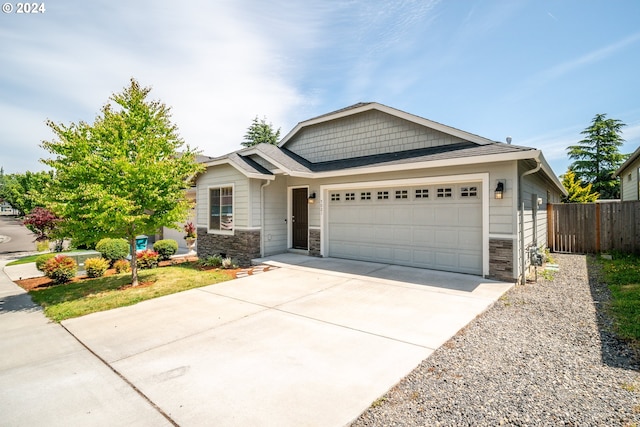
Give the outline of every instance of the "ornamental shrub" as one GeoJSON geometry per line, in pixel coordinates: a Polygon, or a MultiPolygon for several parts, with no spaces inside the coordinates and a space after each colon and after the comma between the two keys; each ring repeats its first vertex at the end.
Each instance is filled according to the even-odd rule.
{"type": "Polygon", "coordinates": [[[59,284],[68,282],[77,274],[77,263],[73,258],[62,255],[57,255],[46,262],[43,267],[43,270],[46,276],[52,279],[55,283],[59,284]]]}
{"type": "Polygon", "coordinates": [[[53,258],[57,255],[53,253],[48,253],[38,256],[35,260],[36,268],[40,271],[44,271],[43,268],[45,264],[49,259],[53,258]]]}
{"type": "Polygon", "coordinates": [[[112,266],[115,261],[121,259],[125,259],[129,253],[129,246],[128,242],[124,239],[120,238],[115,239],[111,238],[106,238],[100,240],[97,244],[95,250],[101,253],[102,257],[108,260],[112,266]]]}
{"type": "Polygon", "coordinates": [[[159,254],[153,250],[147,249],[137,253],[137,266],[141,269],[150,269],[158,267],[159,254]]]}
{"type": "Polygon", "coordinates": [[[129,261],[125,259],[121,259],[114,262],[113,266],[118,274],[120,273],[129,272],[131,271],[131,266],[129,261]]]}
{"type": "Polygon", "coordinates": [[[91,278],[95,278],[103,276],[109,266],[109,261],[103,258],[94,257],[96,258],[90,258],[86,259],[84,263],[85,269],[87,276],[91,278]]]}
{"type": "Polygon", "coordinates": [[[219,255],[214,255],[212,256],[208,256],[204,258],[198,260],[198,265],[202,266],[203,267],[220,267],[222,264],[222,257],[219,255]]]}
{"type": "Polygon", "coordinates": [[[153,250],[159,254],[159,260],[162,261],[169,260],[171,256],[177,252],[178,248],[178,244],[175,240],[171,239],[160,240],[156,241],[153,245],[153,250]]]}
{"type": "Polygon", "coordinates": [[[225,269],[235,268],[236,266],[233,262],[232,258],[231,257],[227,257],[222,260],[222,267],[225,269]]]}

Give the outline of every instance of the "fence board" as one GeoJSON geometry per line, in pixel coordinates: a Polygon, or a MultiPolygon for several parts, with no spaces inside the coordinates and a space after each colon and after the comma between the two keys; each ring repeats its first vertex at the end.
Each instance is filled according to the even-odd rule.
{"type": "Polygon", "coordinates": [[[548,208],[548,246],[553,252],[576,253],[591,253],[614,250],[631,253],[640,253],[640,201],[622,202],[615,202],[579,204],[551,204],[548,208]]]}

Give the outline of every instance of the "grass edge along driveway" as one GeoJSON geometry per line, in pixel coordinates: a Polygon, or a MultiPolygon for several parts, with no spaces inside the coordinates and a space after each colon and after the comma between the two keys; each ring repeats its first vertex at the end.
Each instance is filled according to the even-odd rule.
{"type": "Polygon", "coordinates": [[[130,286],[131,280],[131,273],[126,273],[93,279],[90,279],[28,291],[34,302],[42,306],[47,317],[56,322],[92,313],[135,304],[139,302],[191,289],[223,282],[234,278],[233,272],[222,270],[199,270],[191,262],[179,265],[139,271],[140,286],[134,288],[130,286]]]}

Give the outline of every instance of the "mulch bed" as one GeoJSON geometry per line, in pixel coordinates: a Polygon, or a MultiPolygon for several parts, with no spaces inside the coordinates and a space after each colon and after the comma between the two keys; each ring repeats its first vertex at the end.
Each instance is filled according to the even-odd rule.
{"type": "MultiPolygon", "coordinates": [[[[49,277],[41,277],[25,279],[14,282],[27,291],[45,289],[53,286],[57,286],[49,277]]],[[[239,276],[250,275],[276,268],[271,266],[263,267],[255,267],[231,269],[225,271],[233,276],[233,278],[237,278],[239,273],[244,273],[239,276]]],[[[184,257],[167,261],[163,261],[159,263],[159,267],[163,267],[177,265],[187,262],[198,262],[198,257],[184,257]]],[[[72,278],[71,283],[92,280],[85,275],[72,278]]],[[[108,269],[102,277],[116,274],[115,269],[108,269]]],[[[220,269],[216,267],[199,267],[201,271],[216,270],[220,269]]],[[[139,286],[150,286],[155,282],[141,282],[139,286]]],[[[132,286],[131,284],[123,286],[122,290],[132,286]]]]}

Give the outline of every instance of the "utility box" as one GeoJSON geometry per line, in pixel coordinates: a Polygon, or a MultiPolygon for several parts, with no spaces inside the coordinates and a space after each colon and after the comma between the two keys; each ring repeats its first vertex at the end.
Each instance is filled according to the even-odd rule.
{"type": "Polygon", "coordinates": [[[139,235],[135,237],[136,245],[136,252],[142,251],[147,249],[148,237],[149,236],[143,235],[139,235]]]}

